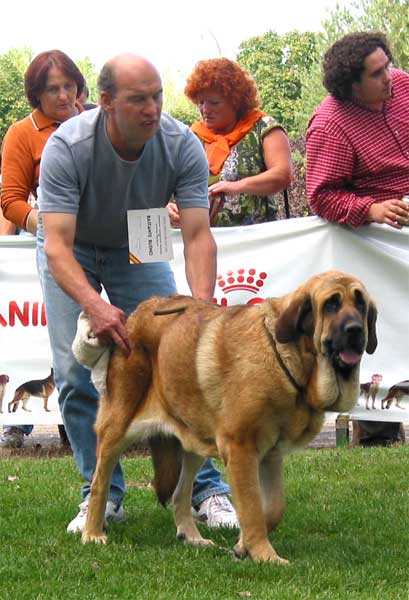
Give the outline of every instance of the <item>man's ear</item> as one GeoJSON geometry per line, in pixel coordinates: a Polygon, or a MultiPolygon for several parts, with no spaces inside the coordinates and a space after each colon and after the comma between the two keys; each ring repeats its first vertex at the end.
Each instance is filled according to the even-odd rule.
{"type": "Polygon", "coordinates": [[[110,94],[106,91],[101,91],[100,94],[100,104],[103,109],[108,112],[112,110],[113,106],[113,99],[110,94]]]}

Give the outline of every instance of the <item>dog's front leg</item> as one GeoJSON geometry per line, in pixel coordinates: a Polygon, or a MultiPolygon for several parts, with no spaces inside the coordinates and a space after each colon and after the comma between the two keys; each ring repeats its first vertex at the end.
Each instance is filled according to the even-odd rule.
{"type": "Polygon", "coordinates": [[[241,557],[248,555],[255,561],[267,561],[283,563],[287,562],[278,555],[268,540],[267,527],[263,507],[259,475],[259,461],[256,450],[252,444],[230,442],[225,446],[227,459],[226,463],[229,482],[231,486],[234,502],[241,528],[240,538],[234,549],[236,556],[241,557]]]}
{"type": "Polygon", "coordinates": [[[22,402],[22,409],[27,412],[32,412],[30,408],[29,410],[27,407],[27,404],[30,398],[30,396],[26,396],[28,397],[23,397],[22,402]]]}
{"type": "Polygon", "coordinates": [[[181,473],[178,483],[172,498],[175,522],[177,529],[177,538],[185,541],[185,543],[193,545],[213,545],[212,541],[202,537],[193,519],[191,507],[193,483],[196,475],[204,461],[203,458],[193,453],[183,452],[182,466],[181,473]]]}

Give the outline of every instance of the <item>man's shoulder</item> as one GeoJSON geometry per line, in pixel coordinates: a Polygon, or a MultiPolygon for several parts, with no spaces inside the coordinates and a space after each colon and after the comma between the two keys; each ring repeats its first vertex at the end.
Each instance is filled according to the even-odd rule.
{"type": "Polygon", "coordinates": [[[409,85],[409,73],[406,72],[396,68],[391,68],[390,70],[393,82],[394,83],[399,83],[401,82],[407,84],[405,85],[409,85]]]}
{"type": "Polygon", "coordinates": [[[160,130],[163,135],[168,136],[180,136],[185,137],[189,135],[190,129],[187,125],[176,119],[170,115],[166,113],[162,113],[160,121],[160,130]]]}
{"type": "Polygon", "coordinates": [[[93,109],[84,111],[78,115],[69,119],[61,124],[54,136],[63,140],[67,145],[71,146],[88,139],[94,135],[97,124],[102,115],[102,110],[98,107],[93,109]]]}
{"type": "Polygon", "coordinates": [[[344,103],[337,99],[331,95],[327,95],[317,108],[311,119],[310,125],[313,121],[315,125],[319,124],[323,125],[332,121],[344,118],[350,111],[351,103],[344,103]]]}
{"type": "Polygon", "coordinates": [[[347,141],[354,130],[361,120],[361,110],[359,106],[349,101],[343,102],[329,94],[318,107],[309,122],[307,132],[307,138],[314,132],[322,132],[328,135],[335,137],[340,141],[347,141]]]}

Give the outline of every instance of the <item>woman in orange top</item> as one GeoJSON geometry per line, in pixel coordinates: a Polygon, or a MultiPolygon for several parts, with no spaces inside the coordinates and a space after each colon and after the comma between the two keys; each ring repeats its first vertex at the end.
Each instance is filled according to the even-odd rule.
{"type": "Polygon", "coordinates": [[[4,217],[17,228],[28,231],[35,235],[37,227],[37,209],[29,203],[30,193],[36,200],[41,155],[46,141],[62,122],[82,111],[84,107],[76,100],[84,88],[84,78],[75,63],[65,54],[57,49],[40,53],[30,64],[25,74],[25,92],[30,104],[35,109],[30,115],[12,125],[7,132],[2,145],[2,181],[1,204],[4,217]]]}
{"type": "MultiPolygon", "coordinates": [[[[77,100],[84,87],[84,78],[74,62],[65,54],[58,50],[42,52],[31,62],[25,74],[25,92],[30,104],[35,109],[30,115],[12,125],[7,132],[2,145],[2,181],[1,204],[4,218],[0,220],[0,235],[9,235],[14,233],[17,228],[36,235],[38,213],[35,202],[39,180],[40,162],[44,146],[51,135],[62,122],[84,110],[82,106],[77,100]],[[34,199],[33,207],[29,201],[30,196],[34,199]]],[[[30,435],[33,425],[6,425],[0,438],[0,447],[21,447],[24,442],[24,435],[30,435]]],[[[60,435],[64,441],[64,432],[60,428],[60,435]]]]}

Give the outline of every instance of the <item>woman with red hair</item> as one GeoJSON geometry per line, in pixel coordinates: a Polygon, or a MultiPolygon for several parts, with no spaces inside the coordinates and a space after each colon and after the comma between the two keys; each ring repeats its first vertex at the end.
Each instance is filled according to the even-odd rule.
{"type": "Polygon", "coordinates": [[[188,98],[198,106],[202,120],[193,124],[192,129],[203,143],[209,163],[209,192],[211,225],[216,226],[247,225],[276,220],[277,210],[273,194],[284,189],[290,184],[292,176],[291,155],[288,137],[277,121],[259,110],[259,99],[256,84],[249,74],[237,63],[226,58],[217,58],[198,62],[187,81],[185,92],[188,98]]]}
{"type": "MultiPolygon", "coordinates": [[[[84,86],[84,78],[75,63],[64,53],[58,50],[50,50],[42,53],[35,57],[27,69],[24,80],[27,99],[34,110],[30,115],[12,125],[5,135],[2,147],[2,179],[1,206],[4,217],[18,229],[27,231],[35,235],[37,227],[37,209],[30,204],[29,199],[33,198],[35,203],[39,178],[40,160],[46,141],[62,122],[84,110],[82,105],[76,101],[84,86]]],[[[14,233],[10,230],[3,233],[14,233]]]]}

